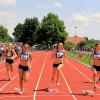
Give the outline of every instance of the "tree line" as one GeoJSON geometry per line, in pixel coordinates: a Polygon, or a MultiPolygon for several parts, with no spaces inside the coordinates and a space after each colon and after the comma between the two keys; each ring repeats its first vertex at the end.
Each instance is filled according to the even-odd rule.
{"type": "MultiPolygon", "coordinates": [[[[66,28],[64,23],[65,22],[61,20],[58,16],[58,15],[52,13],[48,13],[46,17],[45,15],[41,21],[39,21],[37,17],[30,18],[26,18],[24,22],[23,23],[19,23],[15,26],[13,34],[14,38],[14,39],[16,42],[29,43],[31,46],[35,44],[43,44],[47,46],[49,45],[49,46],[54,44],[58,42],[59,41],[63,42],[63,44],[65,40],[68,36],[68,32],[66,32],[65,28],[66,28]]],[[[2,25],[0,25],[0,41],[7,42],[11,42],[13,40],[8,34],[8,32],[7,28],[6,28],[2,25]]],[[[76,48],[78,49],[82,47],[85,47],[94,48],[95,43],[99,41],[92,39],[84,41],[83,41],[78,44],[76,48]]],[[[74,46],[74,44],[67,42],[66,44],[65,42],[65,47],[68,48],[73,48],[74,46]]]]}
{"type": "Polygon", "coordinates": [[[47,44],[51,45],[54,44],[59,41],[64,42],[68,35],[68,34],[65,30],[65,28],[64,21],[61,20],[58,16],[58,15],[52,13],[48,13],[48,15],[43,17],[42,21],[39,21],[37,17],[30,18],[26,18],[24,22],[22,23],[18,23],[18,24],[14,29],[14,30],[13,34],[16,41],[26,43],[26,42],[30,44],[30,45],[37,44],[42,44],[49,45],[47,44]]]}
{"type": "Polygon", "coordinates": [[[6,28],[2,25],[0,25],[0,42],[8,42],[12,41],[12,38],[8,35],[8,31],[7,28],[6,28]]]}
{"type": "Polygon", "coordinates": [[[91,49],[95,48],[95,44],[99,42],[100,42],[99,40],[91,39],[87,39],[86,41],[82,41],[75,46],[73,43],[69,42],[65,42],[65,47],[69,49],[73,49],[74,48],[78,50],[82,49],[80,50],[82,50],[86,48],[90,49],[88,50],[93,50],[91,49]]]}

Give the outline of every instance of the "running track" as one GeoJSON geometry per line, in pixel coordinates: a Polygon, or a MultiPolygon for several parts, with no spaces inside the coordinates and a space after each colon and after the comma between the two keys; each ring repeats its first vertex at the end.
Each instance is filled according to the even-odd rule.
{"type": "MultiPolygon", "coordinates": [[[[50,81],[52,73],[52,67],[51,52],[49,51],[35,51],[37,52],[32,52],[33,59],[32,62],[32,67],[30,71],[30,81],[25,84],[24,85],[24,91],[22,95],[17,94],[15,90],[19,87],[18,66],[19,60],[14,63],[14,71],[12,74],[12,81],[7,81],[7,77],[5,67],[5,63],[0,63],[0,100],[99,100],[100,98],[100,89],[99,89],[95,92],[93,96],[88,95],[86,96],[82,95],[82,90],[91,90],[93,89],[92,80],[92,72],[89,68],[82,64],[76,61],[69,57],[68,56],[65,60],[64,58],[64,66],[60,74],[60,86],[56,86],[55,83],[51,83],[50,81]],[[49,87],[58,89],[58,91],[54,92],[48,92],[45,90],[49,87]]],[[[99,82],[98,84],[98,88],[100,86],[99,82]]]]}

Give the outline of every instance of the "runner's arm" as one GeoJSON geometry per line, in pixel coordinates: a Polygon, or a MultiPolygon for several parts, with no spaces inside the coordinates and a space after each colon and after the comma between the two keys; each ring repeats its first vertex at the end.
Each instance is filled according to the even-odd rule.
{"type": "Polygon", "coordinates": [[[15,59],[17,56],[17,55],[14,49],[12,49],[13,57],[11,57],[11,59],[15,59]]]}
{"type": "Polygon", "coordinates": [[[32,55],[33,54],[29,53],[29,58],[30,56],[29,61],[29,67],[31,70],[32,59],[32,55]]]}
{"type": "Polygon", "coordinates": [[[91,52],[89,59],[89,64],[91,64],[91,59],[92,61],[93,54],[91,52]]]}

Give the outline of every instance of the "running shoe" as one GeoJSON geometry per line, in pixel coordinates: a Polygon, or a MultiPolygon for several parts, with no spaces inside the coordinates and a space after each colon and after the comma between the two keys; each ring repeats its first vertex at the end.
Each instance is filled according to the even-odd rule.
{"type": "Polygon", "coordinates": [[[59,87],[60,83],[61,82],[56,82],[56,86],[57,84],[59,87]]]}
{"type": "Polygon", "coordinates": [[[23,90],[19,88],[16,88],[16,90],[18,94],[22,94],[23,92],[23,90]]]}

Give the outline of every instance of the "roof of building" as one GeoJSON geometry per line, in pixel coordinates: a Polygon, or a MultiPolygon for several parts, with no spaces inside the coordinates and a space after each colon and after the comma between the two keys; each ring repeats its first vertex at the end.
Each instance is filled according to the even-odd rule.
{"type": "Polygon", "coordinates": [[[68,37],[65,41],[67,42],[76,43],[76,44],[81,42],[82,41],[86,41],[87,37],[81,37],[75,36],[73,37],[68,37]]]}

